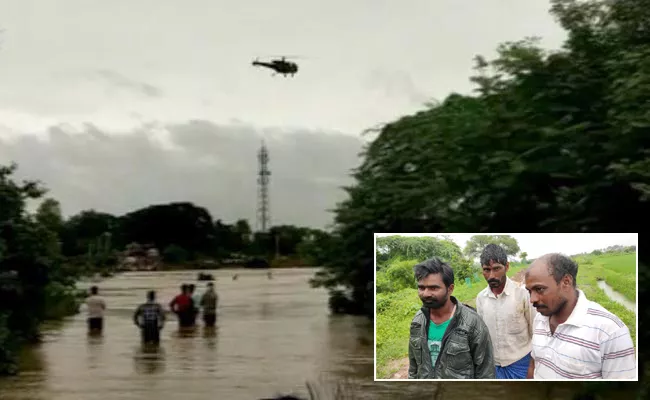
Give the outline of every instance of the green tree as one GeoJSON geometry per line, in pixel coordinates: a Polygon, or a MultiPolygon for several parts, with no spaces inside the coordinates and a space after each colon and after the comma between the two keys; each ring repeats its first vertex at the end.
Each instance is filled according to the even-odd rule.
{"type": "Polygon", "coordinates": [[[24,341],[34,341],[39,339],[39,324],[46,316],[46,301],[48,285],[57,285],[56,278],[61,278],[60,267],[61,258],[58,249],[58,239],[57,234],[38,221],[52,222],[44,216],[52,216],[44,211],[49,207],[42,207],[36,217],[26,212],[26,201],[40,199],[45,191],[38,182],[28,181],[17,183],[12,176],[18,167],[15,163],[7,167],[0,165],[0,300],[0,367],[0,374],[16,372],[15,356],[18,346],[24,341]]]}
{"type": "Polygon", "coordinates": [[[124,247],[127,243],[123,237],[119,218],[113,215],[93,210],[85,210],[73,216],[65,221],[61,236],[63,254],[68,257],[78,256],[87,254],[90,247],[96,248],[98,239],[107,233],[110,233],[110,249],[124,247]]]}
{"type": "Polygon", "coordinates": [[[484,248],[489,244],[495,244],[503,247],[507,255],[512,256],[516,255],[520,250],[517,240],[513,237],[508,235],[475,235],[470,238],[466,244],[464,251],[465,255],[471,258],[479,257],[484,248]]]}
{"type": "Polygon", "coordinates": [[[135,242],[145,244],[151,243],[160,249],[164,249],[171,245],[179,246],[188,252],[188,256],[193,259],[205,254],[213,254],[215,250],[215,236],[214,225],[211,215],[206,209],[187,202],[178,202],[166,204],[153,205],[129,213],[120,218],[120,233],[125,243],[135,242]]]}
{"type": "Polygon", "coordinates": [[[240,219],[235,222],[233,231],[238,237],[239,241],[238,245],[241,249],[238,251],[247,252],[252,240],[252,230],[247,220],[243,219],[240,219]]]}
{"type": "Polygon", "coordinates": [[[60,234],[62,232],[64,224],[60,203],[56,200],[52,198],[47,198],[41,203],[36,212],[36,218],[37,222],[56,234],[60,234]]]}
{"type": "Polygon", "coordinates": [[[522,260],[522,262],[526,262],[526,257],[527,259],[528,253],[526,252],[522,252],[521,251],[520,256],[522,260]]]}
{"type": "Polygon", "coordinates": [[[186,262],[188,258],[188,254],[186,250],[179,246],[173,244],[168,246],[163,250],[162,255],[165,262],[172,263],[182,263],[186,262]]]}
{"type": "Polygon", "coordinates": [[[381,263],[385,263],[393,259],[412,260],[412,259],[424,261],[426,259],[435,256],[440,257],[448,262],[454,257],[462,255],[461,250],[457,244],[451,240],[432,237],[412,237],[393,235],[394,236],[382,237],[377,239],[376,247],[378,252],[378,268],[381,263]]]}
{"type": "Polygon", "coordinates": [[[332,246],[334,241],[332,235],[328,232],[317,229],[310,229],[301,242],[297,245],[296,250],[298,256],[310,265],[317,266],[321,266],[328,263],[328,255],[333,253],[332,246]]]}

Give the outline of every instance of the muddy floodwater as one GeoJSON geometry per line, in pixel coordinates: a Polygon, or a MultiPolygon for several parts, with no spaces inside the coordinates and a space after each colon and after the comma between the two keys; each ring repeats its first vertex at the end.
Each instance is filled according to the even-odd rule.
{"type": "MultiPolygon", "coordinates": [[[[373,324],[365,318],[349,316],[330,316],[327,307],[327,292],[310,288],[308,282],[316,269],[275,269],[271,280],[264,271],[242,270],[203,271],[214,274],[219,301],[218,329],[208,332],[200,326],[193,332],[181,334],[172,315],[163,331],[160,349],[145,349],[140,345],[138,331],[132,320],[133,311],[150,289],[156,290],[165,308],[183,282],[196,283],[202,293],[205,283],[195,281],[198,271],[125,273],[99,282],[100,293],[106,300],[105,334],[100,338],[87,337],[84,312],[46,327],[43,344],[24,350],[21,375],[0,379],[0,398],[4,400],[65,400],[112,399],[146,400],[173,399],[191,400],[218,399],[260,399],[282,393],[306,394],[305,381],[344,381],[357,398],[378,399],[433,398],[435,384],[428,382],[373,382],[373,324]],[[239,275],[237,280],[231,280],[235,272],[239,275]]],[[[547,385],[532,382],[492,383],[444,382],[444,400],[495,399],[570,399],[575,384],[554,383],[552,393],[547,385]]]]}

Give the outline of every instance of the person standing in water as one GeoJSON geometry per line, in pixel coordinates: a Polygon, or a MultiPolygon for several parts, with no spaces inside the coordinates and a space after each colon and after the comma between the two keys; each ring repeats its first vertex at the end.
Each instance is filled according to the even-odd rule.
{"type": "Polygon", "coordinates": [[[135,325],[139,327],[141,331],[141,336],[143,344],[151,344],[158,345],[160,341],[160,331],[163,328],[165,320],[165,315],[162,306],[155,301],[156,294],[154,290],[147,292],[147,301],[139,306],[136,310],[133,317],[135,325]]]}
{"type": "Polygon", "coordinates": [[[98,295],[98,287],[93,285],[90,289],[90,296],[86,300],[88,319],[87,318],[88,326],[88,334],[101,334],[103,331],[103,322],[106,305],[104,299],[98,295]]]}
{"type": "Polygon", "coordinates": [[[207,284],[207,289],[205,293],[201,296],[200,304],[202,308],[203,314],[203,319],[206,327],[214,327],[216,323],[216,311],[218,300],[218,296],[214,289],[214,284],[211,282],[207,284]]]}
{"type": "Polygon", "coordinates": [[[185,327],[189,327],[193,325],[192,321],[193,309],[193,301],[189,293],[189,287],[186,283],[181,286],[181,293],[174,297],[174,299],[169,303],[169,307],[171,311],[175,313],[178,317],[179,325],[181,328],[185,327]]]}
{"type": "Polygon", "coordinates": [[[192,326],[196,325],[196,320],[199,313],[200,312],[201,296],[200,294],[196,293],[196,287],[194,284],[190,284],[188,287],[190,298],[191,296],[193,306],[192,311],[192,326]]]}

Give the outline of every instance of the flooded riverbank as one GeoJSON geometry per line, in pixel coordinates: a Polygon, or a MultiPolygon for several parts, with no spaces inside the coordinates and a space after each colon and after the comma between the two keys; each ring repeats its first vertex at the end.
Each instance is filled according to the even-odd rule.
{"type": "MultiPolygon", "coordinates": [[[[432,398],[436,384],[429,382],[373,382],[373,345],[372,322],[362,317],[330,316],[327,309],[327,292],[310,288],[307,281],[314,275],[315,269],[298,268],[274,270],[273,279],[268,279],[266,271],[234,270],[203,271],[215,275],[219,300],[218,329],[209,332],[200,327],[191,333],[179,334],[175,319],[171,319],[163,330],[160,350],[142,349],[132,315],[135,307],[145,300],[146,290],[155,289],[165,308],[182,282],[194,282],[202,293],[205,283],[195,281],[198,271],[142,272],[124,273],[98,283],[108,307],[103,338],[87,338],[85,317],[83,313],[46,326],[44,344],[25,350],[22,360],[22,373],[15,377],[0,379],[0,397],[4,400],[84,400],[92,398],[148,400],[180,397],[184,400],[267,398],[279,393],[293,393],[307,396],[305,381],[317,381],[323,377],[336,381],[347,381],[356,398],[373,399],[432,398]],[[231,280],[234,273],[238,274],[238,280],[231,280]]],[[[554,383],[550,393],[548,384],[532,382],[488,382],[484,383],[453,382],[444,384],[444,400],[496,399],[559,400],[570,399],[578,383],[554,383]]]]}

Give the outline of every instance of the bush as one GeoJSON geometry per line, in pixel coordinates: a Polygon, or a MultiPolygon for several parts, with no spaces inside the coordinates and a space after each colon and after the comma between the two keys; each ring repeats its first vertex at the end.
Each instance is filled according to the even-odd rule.
{"type": "Polygon", "coordinates": [[[328,305],[332,313],[339,314],[346,313],[350,306],[350,299],[346,296],[344,292],[340,290],[333,290],[328,302],[328,305]]]}
{"type": "Polygon", "coordinates": [[[4,313],[0,312],[0,375],[13,375],[17,373],[17,366],[15,354],[18,344],[15,339],[15,335],[11,335],[11,332],[7,326],[8,315],[4,313]]]}
{"type": "Polygon", "coordinates": [[[385,277],[391,282],[391,291],[396,291],[407,288],[414,289],[416,285],[413,268],[419,261],[414,260],[409,260],[405,261],[399,261],[391,263],[385,270],[385,277]]]}
{"type": "Polygon", "coordinates": [[[58,319],[78,313],[80,305],[79,294],[77,290],[72,287],[66,286],[58,282],[54,282],[45,287],[45,296],[46,300],[45,315],[45,319],[58,319]]]}
{"type": "Polygon", "coordinates": [[[177,245],[172,244],[165,248],[163,252],[163,258],[166,262],[171,263],[182,263],[188,261],[189,255],[187,251],[181,247],[177,245]]]}

